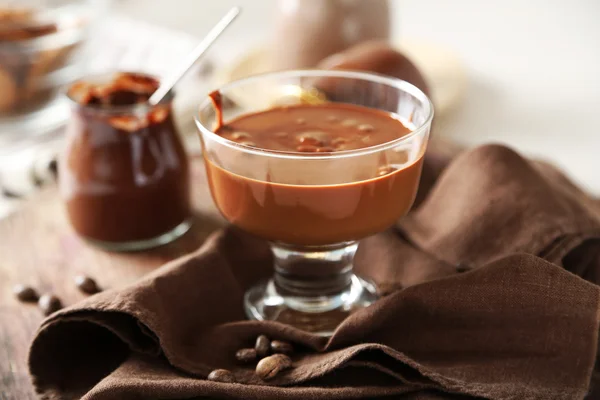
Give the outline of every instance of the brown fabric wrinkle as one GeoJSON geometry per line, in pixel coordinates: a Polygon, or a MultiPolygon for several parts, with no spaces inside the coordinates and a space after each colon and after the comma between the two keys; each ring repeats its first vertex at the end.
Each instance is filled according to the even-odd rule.
{"type": "Polygon", "coordinates": [[[146,358],[133,354],[131,358],[112,374],[114,379],[112,382],[120,382],[121,376],[131,376],[131,370],[139,371],[149,367],[152,373],[144,373],[133,380],[137,387],[146,387],[143,391],[148,396],[140,397],[128,397],[132,395],[129,387],[108,383],[109,379],[99,383],[81,400],[146,399],[164,398],[168,399],[197,398],[198,396],[190,395],[186,383],[194,383],[196,389],[201,389],[204,393],[205,398],[257,400],[262,400],[267,397],[278,399],[284,398],[293,400],[316,399],[334,399],[383,398],[388,399],[395,394],[414,392],[415,388],[405,387],[394,387],[390,393],[389,388],[376,386],[362,387],[301,387],[257,386],[242,384],[227,385],[226,390],[224,384],[190,378],[163,365],[159,371],[155,371],[157,366],[154,360],[146,358]],[[176,384],[162,385],[162,378],[164,373],[171,377],[166,382],[176,381],[176,384]]]}
{"type": "Polygon", "coordinates": [[[521,252],[536,254],[548,245],[555,238],[562,235],[582,233],[596,235],[600,233],[600,220],[590,218],[587,208],[575,202],[568,202],[564,197],[556,198],[553,188],[532,164],[507,147],[496,145],[486,145],[462,153],[442,172],[425,201],[417,210],[400,221],[399,227],[410,241],[421,248],[452,264],[463,263],[477,265],[491,261],[491,253],[494,257],[521,252]],[[497,213],[508,208],[500,207],[496,203],[518,201],[519,207],[513,207],[516,211],[508,215],[497,213]],[[491,236],[486,234],[492,227],[503,240],[501,248],[489,239],[485,242],[481,239],[491,236]],[[542,210],[537,202],[541,198],[546,199],[546,204],[542,210]],[[490,248],[489,254],[482,254],[476,248],[490,248]],[[442,227],[435,221],[447,221],[442,227]],[[505,195],[510,192],[517,200],[505,195]],[[536,226],[535,231],[530,231],[530,226],[536,226]],[[467,228],[469,241],[465,241],[467,228]]]}

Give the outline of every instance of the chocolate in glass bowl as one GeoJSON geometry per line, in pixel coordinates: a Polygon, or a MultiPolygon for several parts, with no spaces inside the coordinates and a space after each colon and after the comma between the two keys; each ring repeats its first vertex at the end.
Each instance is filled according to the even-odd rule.
{"type": "Polygon", "coordinates": [[[432,103],[423,92],[407,82],[385,76],[353,71],[301,70],[263,74],[232,82],[213,92],[200,108],[196,121],[201,137],[208,183],[215,204],[226,220],[243,230],[268,241],[271,247],[275,273],[272,279],[257,284],[247,291],[243,302],[249,319],[277,321],[322,335],[330,335],[345,317],[377,300],[378,294],[373,284],[358,277],[352,272],[353,260],[360,239],[387,229],[408,212],[416,195],[433,115],[432,103]]]}
{"type": "Polygon", "coordinates": [[[147,100],[159,85],[158,79],[138,73],[118,73],[113,75],[86,79],[74,83],[67,93],[72,102],[72,116],[67,131],[67,144],[59,166],[59,179],[61,194],[65,202],[68,217],[75,231],[81,236],[109,250],[139,250],[170,242],[189,230],[191,215],[189,171],[188,159],[172,117],[172,91],[159,105],[151,106],[147,100]]]}

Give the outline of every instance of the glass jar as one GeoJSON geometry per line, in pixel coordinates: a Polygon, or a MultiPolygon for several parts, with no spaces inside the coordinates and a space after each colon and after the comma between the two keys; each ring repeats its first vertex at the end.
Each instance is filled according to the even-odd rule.
{"type": "MultiPolygon", "coordinates": [[[[72,114],[67,130],[66,145],[59,164],[59,182],[61,195],[65,202],[68,219],[76,232],[84,238],[108,250],[123,251],[140,250],[168,243],[185,233],[191,225],[190,183],[188,158],[173,121],[172,112],[173,93],[169,93],[159,105],[153,106],[146,102],[153,89],[139,101],[140,95],[135,92],[110,91],[110,83],[118,79],[112,75],[85,79],[72,85],[67,97],[71,100],[72,114]],[[90,86],[108,91],[104,98],[94,98],[83,103],[78,92],[90,86]]],[[[153,79],[139,74],[128,74],[136,78],[141,85],[145,84],[144,79],[153,79]]]]}

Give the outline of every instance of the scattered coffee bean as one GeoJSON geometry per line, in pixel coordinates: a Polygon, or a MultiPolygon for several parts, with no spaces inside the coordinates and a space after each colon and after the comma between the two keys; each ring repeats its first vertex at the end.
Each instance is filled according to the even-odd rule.
{"type": "Polygon", "coordinates": [[[269,354],[270,348],[270,341],[267,336],[263,335],[261,335],[257,337],[255,345],[255,349],[258,357],[261,358],[265,357],[269,354]]]}
{"type": "Polygon", "coordinates": [[[99,292],[100,290],[96,283],[94,279],[84,275],[77,275],[74,280],[76,285],[79,290],[87,294],[94,294],[99,292]]]}
{"type": "Polygon", "coordinates": [[[234,376],[231,371],[224,369],[215,369],[217,370],[213,370],[208,376],[207,379],[210,381],[226,383],[235,383],[236,381],[234,376]]]}
{"type": "Polygon", "coordinates": [[[287,355],[283,354],[275,354],[262,359],[257,365],[255,371],[258,377],[264,380],[269,380],[277,376],[280,372],[292,367],[292,360],[287,355]]]}
{"type": "Polygon", "coordinates": [[[372,125],[368,124],[362,124],[358,126],[357,129],[362,132],[371,132],[375,129],[372,125]]]}
{"type": "Polygon", "coordinates": [[[14,286],[13,291],[18,300],[22,302],[36,302],[39,297],[36,291],[32,287],[23,285],[22,284],[18,284],[14,286]]]}
{"type": "Polygon", "coordinates": [[[291,355],[294,351],[293,347],[290,343],[283,341],[277,340],[273,340],[271,343],[271,352],[275,354],[282,354],[291,355]]]}
{"type": "Polygon", "coordinates": [[[301,152],[316,152],[318,151],[318,147],[313,145],[300,145],[296,147],[296,151],[301,152]]]}
{"type": "Polygon", "coordinates": [[[53,313],[59,310],[63,307],[62,303],[60,299],[54,295],[50,294],[45,294],[40,297],[38,301],[38,305],[41,310],[46,317],[53,313]]]}
{"type": "Polygon", "coordinates": [[[358,121],[357,121],[353,119],[346,119],[341,122],[341,124],[342,126],[347,127],[352,127],[358,125],[358,121]]]}
{"type": "Polygon", "coordinates": [[[244,363],[251,363],[257,360],[257,352],[255,349],[251,348],[243,348],[245,349],[241,349],[236,352],[236,358],[239,362],[244,363]]]}

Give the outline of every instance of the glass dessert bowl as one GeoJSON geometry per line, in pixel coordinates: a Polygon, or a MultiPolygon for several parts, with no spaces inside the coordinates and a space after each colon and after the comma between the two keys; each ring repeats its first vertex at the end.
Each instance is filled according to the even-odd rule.
{"type": "Polygon", "coordinates": [[[433,113],[431,102],[423,92],[406,81],[362,72],[305,70],[272,73],[248,78],[228,84],[212,94],[200,107],[196,122],[200,131],[208,180],[214,202],[227,220],[243,230],[269,241],[274,257],[274,277],[253,287],[245,295],[245,309],[250,319],[277,321],[320,334],[330,334],[349,314],[374,302],[378,297],[375,285],[353,274],[353,261],[359,240],[385,230],[408,212],[416,195],[433,113]]]}

